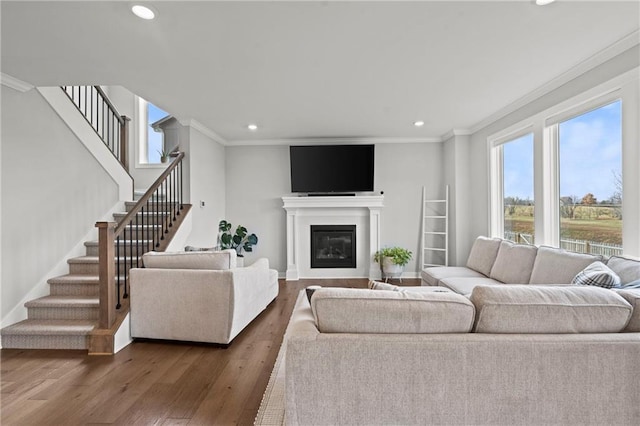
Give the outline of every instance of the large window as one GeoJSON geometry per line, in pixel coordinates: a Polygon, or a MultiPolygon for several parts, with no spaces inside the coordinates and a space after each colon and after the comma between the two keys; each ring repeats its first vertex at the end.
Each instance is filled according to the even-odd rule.
{"type": "Polygon", "coordinates": [[[595,253],[608,255],[620,253],[622,245],[622,125],[621,120],[622,104],[619,100],[558,123],[559,191],[560,239],[561,247],[574,251],[595,253]]]}
{"type": "Polygon", "coordinates": [[[139,148],[138,163],[144,165],[155,165],[161,163],[161,153],[164,148],[164,142],[163,133],[155,130],[151,125],[168,116],[169,114],[146,100],[139,98],[138,117],[138,136],[139,148]]]}
{"type": "Polygon", "coordinates": [[[640,255],[640,195],[638,188],[640,181],[640,147],[637,143],[640,130],[638,122],[640,83],[636,72],[628,72],[572,98],[539,112],[488,137],[490,181],[489,223],[491,236],[505,238],[515,241],[560,247],[570,251],[604,255],[640,255]]]}
{"type": "Polygon", "coordinates": [[[533,134],[529,133],[516,139],[507,142],[502,145],[503,211],[503,230],[505,239],[532,244],[534,243],[534,193],[533,134]]]}

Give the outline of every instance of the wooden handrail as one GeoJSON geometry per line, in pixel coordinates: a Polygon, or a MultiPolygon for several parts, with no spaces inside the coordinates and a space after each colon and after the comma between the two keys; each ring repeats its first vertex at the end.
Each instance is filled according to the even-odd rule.
{"type": "Polygon", "coordinates": [[[184,153],[180,152],[161,175],[157,179],[139,200],[134,208],[124,217],[115,230],[115,237],[120,236],[124,230],[126,225],[135,217],[138,212],[140,212],[145,203],[152,198],[155,192],[169,175],[178,165],[184,157],[184,153]]]}
{"type": "Polygon", "coordinates": [[[128,298],[128,270],[134,267],[139,267],[142,254],[152,250],[164,250],[162,242],[173,224],[182,220],[181,212],[184,208],[182,186],[182,164],[185,154],[179,152],[167,168],[156,180],[135,205],[117,224],[113,222],[97,222],[96,226],[99,230],[99,240],[98,244],[100,300],[99,319],[99,327],[103,329],[111,327],[115,320],[117,310],[121,308],[121,300],[128,298]]]}

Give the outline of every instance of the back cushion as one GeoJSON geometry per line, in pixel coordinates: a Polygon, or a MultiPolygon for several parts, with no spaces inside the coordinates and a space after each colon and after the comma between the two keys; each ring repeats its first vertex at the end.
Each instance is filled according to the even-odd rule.
{"type": "Polygon", "coordinates": [[[570,284],[577,274],[595,261],[602,261],[602,256],[593,255],[569,252],[557,248],[542,246],[538,249],[529,283],[532,284],[570,284]]]}
{"type": "Polygon", "coordinates": [[[502,241],[494,264],[491,270],[490,278],[509,284],[526,284],[529,282],[537,251],[537,247],[532,245],[518,244],[505,240],[502,241]]]}
{"type": "Polygon", "coordinates": [[[501,285],[499,286],[479,286],[473,289],[470,299],[476,307],[476,319],[474,331],[481,333],[609,333],[623,331],[632,315],[632,306],[614,291],[597,287],[583,286],[543,286],[501,285]]]}
{"type": "Polygon", "coordinates": [[[182,252],[148,252],[143,255],[143,263],[146,268],[167,269],[193,269],[216,270],[224,270],[236,268],[237,253],[234,249],[220,251],[182,252]]]}
{"type": "Polygon", "coordinates": [[[629,322],[624,330],[626,332],[640,332],[640,290],[615,290],[618,294],[622,296],[625,300],[631,304],[633,308],[633,313],[629,322]]]}
{"type": "Polygon", "coordinates": [[[640,279],[640,261],[626,258],[618,256],[612,256],[607,262],[607,266],[617,274],[620,278],[623,285],[640,279]]]}
{"type": "Polygon", "coordinates": [[[468,333],[473,325],[476,309],[466,297],[450,292],[426,292],[414,293],[407,291],[379,290],[325,287],[315,291],[310,301],[319,331],[325,333],[398,333],[405,334],[428,333],[468,333]]]}
{"type": "Polygon", "coordinates": [[[470,252],[467,263],[467,267],[483,274],[489,276],[494,263],[502,240],[497,238],[489,238],[480,236],[475,241],[470,252]]]}

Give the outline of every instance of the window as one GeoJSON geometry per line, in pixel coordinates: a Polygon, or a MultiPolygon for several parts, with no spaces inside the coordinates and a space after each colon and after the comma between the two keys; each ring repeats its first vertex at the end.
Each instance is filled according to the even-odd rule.
{"type": "Polygon", "coordinates": [[[556,124],[558,137],[560,241],[562,247],[572,251],[609,255],[621,253],[622,243],[622,104],[619,100],[556,124]]]}
{"type": "Polygon", "coordinates": [[[490,183],[489,190],[489,232],[490,236],[563,248],[570,251],[612,256],[617,255],[640,256],[640,193],[637,188],[640,181],[640,147],[637,143],[640,133],[637,117],[640,112],[640,80],[635,69],[535,114],[488,137],[490,183]],[[534,235],[528,239],[529,231],[534,235]]]}
{"type": "Polygon", "coordinates": [[[169,114],[158,107],[139,97],[138,108],[138,163],[151,165],[160,164],[161,151],[164,149],[164,140],[162,132],[154,130],[151,125],[168,116],[169,114]]]}
{"type": "Polygon", "coordinates": [[[504,238],[513,241],[534,244],[534,203],[533,134],[529,133],[516,139],[507,142],[502,145],[503,213],[503,226],[504,238]]]}

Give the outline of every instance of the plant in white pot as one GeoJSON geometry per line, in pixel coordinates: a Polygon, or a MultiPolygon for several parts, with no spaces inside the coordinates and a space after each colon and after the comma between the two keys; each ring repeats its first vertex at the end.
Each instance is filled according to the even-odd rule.
{"type": "Polygon", "coordinates": [[[400,277],[406,265],[412,258],[412,252],[406,249],[399,247],[387,247],[375,252],[374,257],[374,261],[380,264],[383,278],[394,277],[400,277]]]}
{"type": "Polygon", "coordinates": [[[244,226],[238,225],[233,235],[231,232],[232,224],[223,219],[219,223],[219,231],[218,240],[219,248],[223,250],[226,249],[235,249],[238,257],[238,266],[243,266],[243,250],[247,252],[252,252],[253,246],[258,243],[258,237],[254,234],[248,234],[247,230],[244,226]]]}

